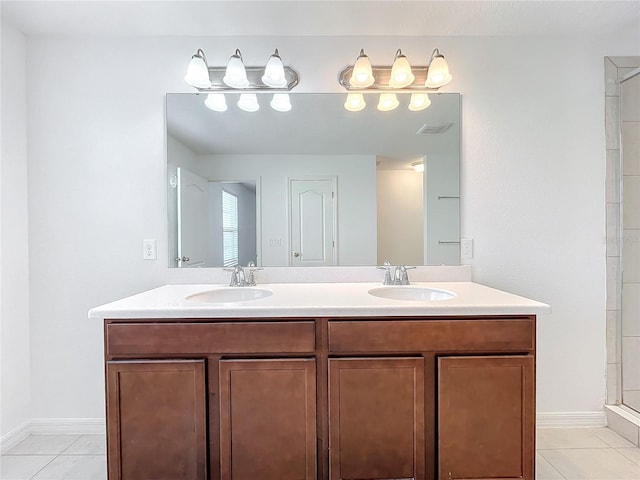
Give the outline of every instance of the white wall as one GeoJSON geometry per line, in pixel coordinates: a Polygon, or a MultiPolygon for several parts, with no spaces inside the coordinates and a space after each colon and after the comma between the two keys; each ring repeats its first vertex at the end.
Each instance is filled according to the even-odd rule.
{"type": "Polygon", "coordinates": [[[223,64],[232,50],[241,48],[247,64],[258,64],[277,45],[285,60],[302,72],[298,91],[341,92],[335,75],[365,46],[371,59],[387,59],[400,46],[412,62],[425,61],[434,46],[446,55],[455,79],[445,90],[462,92],[462,235],[474,239],[475,258],[471,261],[477,281],[550,303],[554,312],[538,319],[537,407],[539,412],[577,412],[601,410],[603,402],[605,365],[604,182],[603,56],[640,54],[637,30],[631,36],[620,32],[610,38],[347,37],[177,38],[29,38],[28,45],[29,222],[31,242],[31,335],[34,417],[103,417],[102,329],[100,324],[86,319],[87,308],[164,283],[167,277],[167,245],[163,93],[189,91],[182,82],[186,63],[195,49],[203,47],[211,64],[223,64]],[[141,240],[158,238],[158,262],[142,261],[141,240]]]}
{"type": "Polygon", "coordinates": [[[394,265],[424,265],[423,219],[424,215],[423,202],[423,175],[412,170],[377,170],[376,174],[377,192],[376,197],[378,222],[377,227],[377,265],[382,265],[387,259],[394,265]]]}
{"type": "Polygon", "coordinates": [[[29,254],[27,186],[27,147],[26,128],[27,124],[26,67],[26,38],[3,19],[1,38],[2,73],[1,78],[1,148],[0,181],[0,371],[0,437],[18,427],[30,418],[30,400],[31,394],[29,320],[29,254]]]}

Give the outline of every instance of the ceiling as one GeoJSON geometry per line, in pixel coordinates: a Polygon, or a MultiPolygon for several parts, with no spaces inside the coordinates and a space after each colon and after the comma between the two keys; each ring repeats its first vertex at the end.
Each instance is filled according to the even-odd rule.
{"type": "Polygon", "coordinates": [[[611,33],[640,25],[640,0],[593,0],[589,1],[575,0],[462,1],[458,0],[438,1],[397,0],[385,1],[290,0],[278,1],[261,0],[205,1],[115,1],[93,0],[58,1],[2,0],[2,15],[28,35],[86,35],[145,36],[168,35],[192,36],[249,35],[351,35],[403,35],[458,36],[569,35],[611,33]]]}

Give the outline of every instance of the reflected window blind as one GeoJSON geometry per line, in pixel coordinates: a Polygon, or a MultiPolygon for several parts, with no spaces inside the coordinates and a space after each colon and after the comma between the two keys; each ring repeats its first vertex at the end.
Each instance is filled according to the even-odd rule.
{"type": "Polygon", "coordinates": [[[223,264],[226,268],[238,265],[238,201],[237,196],[223,190],[222,193],[222,206],[223,228],[223,264]]]}

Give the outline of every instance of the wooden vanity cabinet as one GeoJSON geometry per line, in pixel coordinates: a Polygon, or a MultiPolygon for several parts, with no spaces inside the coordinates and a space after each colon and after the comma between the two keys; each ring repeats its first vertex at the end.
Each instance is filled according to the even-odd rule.
{"type": "Polygon", "coordinates": [[[107,408],[108,480],[255,480],[350,480],[357,479],[472,480],[509,479],[534,480],[535,428],[535,315],[533,316],[352,318],[105,320],[105,345],[107,408]]]}

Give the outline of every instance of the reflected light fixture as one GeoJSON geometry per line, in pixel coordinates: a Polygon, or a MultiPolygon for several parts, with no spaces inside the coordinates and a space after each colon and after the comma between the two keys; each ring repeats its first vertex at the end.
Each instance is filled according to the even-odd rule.
{"type": "Polygon", "coordinates": [[[408,108],[412,111],[418,111],[426,109],[432,103],[427,93],[412,93],[411,95],[410,102],[408,108]]]}
{"type": "Polygon", "coordinates": [[[237,105],[239,108],[247,112],[255,112],[259,110],[259,104],[257,99],[257,95],[254,93],[242,93],[239,98],[237,105]]]}
{"type": "Polygon", "coordinates": [[[360,111],[364,109],[366,105],[363,93],[358,93],[351,92],[347,94],[347,98],[344,104],[345,109],[353,112],[360,111]]]}
{"type": "Polygon", "coordinates": [[[416,161],[411,163],[412,168],[413,166],[414,171],[419,173],[424,172],[424,163],[421,159],[420,161],[416,161]]]}
{"type": "Polygon", "coordinates": [[[425,86],[431,88],[439,88],[449,83],[453,79],[449,71],[448,65],[443,55],[442,56],[436,47],[432,54],[428,69],[427,78],[425,82],[425,86]]]}
{"type": "Polygon", "coordinates": [[[265,67],[264,75],[262,77],[262,82],[267,86],[279,88],[284,87],[288,84],[285,75],[284,66],[277,48],[276,47],[274,54],[271,55],[265,67]]]}
{"type": "Polygon", "coordinates": [[[288,93],[274,93],[272,99],[270,103],[271,108],[277,111],[281,112],[285,112],[290,111],[292,107],[291,105],[290,98],[288,93]]]}
{"type": "Polygon", "coordinates": [[[378,110],[386,112],[387,111],[391,111],[398,107],[399,102],[395,93],[381,93],[379,99],[377,107],[378,110]]]}
{"type": "Polygon", "coordinates": [[[415,79],[415,76],[413,75],[411,67],[406,56],[402,54],[401,49],[398,49],[395,56],[391,71],[391,76],[389,82],[389,86],[393,88],[401,88],[411,85],[415,79]]]}
{"type": "Polygon", "coordinates": [[[234,88],[245,88],[249,86],[246,70],[243,62],[241,53],[239,49],[236,49],[235,54],[231,56],[227,64],[225,74],[222,80],[228,86],[234,88]]]}
{"type": "Polygon", "coordinates": [[[187,72],[184,78],[188,84],[197,88],[207,88],[211,87],[211,83],[209,75],[209,70],[204,52],[199,48],[196,53],[192,57],[187,69],[187,72]]]}
{"type": "Polygon", "coordinates": [[[222,93],[209,93],[204,103],[206,107],[214,111],[223,112],[227,110],[227,107],[225,95],[222,93]]]}
{"type": "Polygon", "coordinates": [[[374,83],[375,79],[373,75],[372,67],[368,56],[364,53],[364,49],[361,49],[360,53],[353,68],[353,72],[349,81],[349,84],[354,87],[364,88],[368,87],[374,83]]]}

